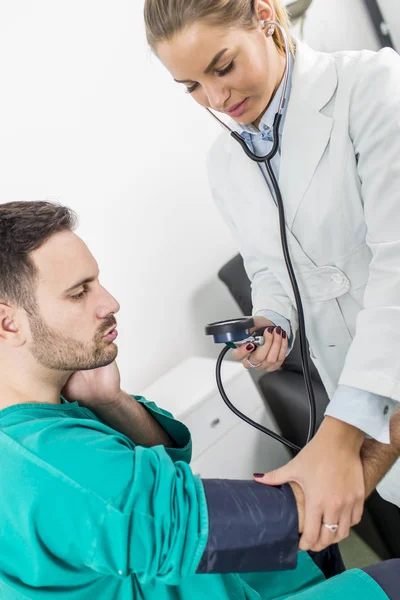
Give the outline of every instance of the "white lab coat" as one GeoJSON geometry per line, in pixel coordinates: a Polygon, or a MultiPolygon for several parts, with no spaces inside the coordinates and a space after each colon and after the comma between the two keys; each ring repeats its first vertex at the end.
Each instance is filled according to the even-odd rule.
{"type": "MultiPolygon", "coordinates": [[[[307,334],[311,355],[330,398],[339,383],[365,390],[400,401],[400,57],[389,48],[376,53],[368,51],[327,54],[314,51],[298,42],[293,74],[291,95],[283,133],[279,181],[285,206],[288,242],[304,305],[307,334]]],[[[275,311],[289,319],[293,330],[297,330],[297,318],[291,286],[283,259],[276,206],[258,166],[247,158],[237,142],[223,132],[211,149],[208,162],[211,188],[216,202],[238,243],[252,287],[254,313],[265,308],[275,311]]],[[[393,472],[386,477],[390,486],[393,482],[393,472]]],[[[397,478],[398,502],[400,506],[400,483],[397,478]]]]}

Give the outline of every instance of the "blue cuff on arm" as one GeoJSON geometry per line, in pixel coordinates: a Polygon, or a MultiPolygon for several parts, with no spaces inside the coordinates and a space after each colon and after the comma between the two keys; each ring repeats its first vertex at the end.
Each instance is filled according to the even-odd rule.
{"type": "Polygon", "coordinates": [[[390,444],[390,420],[392,415],[398,407],[398,403],[392,399],[363,390],[339,384],[325,412],[325,416],[330,416],[354,426],[364,432],[369,436],[382,443],[390,444]]]}
{"type": "Polygon", "coordinates": [[[237,573],[274,571],[288,569],[295,569],[297,564],[299,535],[298,528],[298,512],[295,498],[291,488],[288,484],[282,486],[272,487],[249,481],[221,480],[202,480],[208,509],[209,533],[207,544],[204,553],[197,569],[197,573],[237,573]]]}

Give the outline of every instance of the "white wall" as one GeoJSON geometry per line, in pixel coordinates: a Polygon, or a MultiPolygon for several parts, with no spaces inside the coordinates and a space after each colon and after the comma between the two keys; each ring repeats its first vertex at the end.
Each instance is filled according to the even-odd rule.
{"type": "MultiPolygon", "coordinates": [[[[240,312],[216,277],[217,269],[236,253],[236,248],[212,203],[205,174],[205,154],[218,131],[217,125],[176,86],[146,48],[142,18],[142,2],[135,0],[70,0],[66,2],[51,0],[15,0],[0,3],[0,166],[0,203],[13,200],[52,199],[69,205],[79,213],[82,223],[79,232],[89,245],[100,264],[103,284],[121,301],[120,326],[120,363],[125,388],[135,392],[189,355],[215,355],[217,350],[203,334],[203,325],[212,320],[236,316],[240,312]]],[[[357,0],[315,0],[304,30],[312,46],[327,50],[350,46],[348,30],[358,37],[357,46],[372,33],[359,25],[364,17],[357,0]],[[342,17],[347,9],[350,17],[344,26],[342,17]]]]}
{"type": "MultiPolygon", "coordinates": [[[[305,18],[304,27],[304,38],[311,47],[320,51],[333,52],[343,50],[360,50],[365,49],[378,50],[380,46],[374,27],[365,8],[364,0],[313,0],[305,18]]],[[[386,0],[390,2],[398,2],[398,0],[386,0]]],[[[299,33],[299,28],[296,28],[296,33],[299,33]]]]}
{"type": "Polygon", "coordinates": [[[43,199],[59,200],[77,210],[81,218],[80,232],[99,261],[103,283],[121,301],[120,326],[120,362],[125,388],[134,391],[147,384],[170,367],[191,354],[215,355],[213,344],[203,334],[203,326],[210,320],[238,315],[238,310],[216,277],[217,269],[236,253],[235,246],[213,205],[206,180],[205,154],[219,129],[170,78],[151,55],[145,44],[141,2],[130,0],[71,0],[64,2],[49,0],[14,0],[0,4],[0,166],[0,201],[43,199]]]}

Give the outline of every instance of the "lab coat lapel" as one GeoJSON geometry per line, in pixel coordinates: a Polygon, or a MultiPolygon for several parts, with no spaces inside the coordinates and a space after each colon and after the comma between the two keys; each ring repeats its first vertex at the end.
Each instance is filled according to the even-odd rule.
{"type": "MultiPolygon", "coordinates": [[[[229,161],[227,177],[228,192],[227,196],[231,201],[231,210],[234,215],[234,221],[239,222],[242,234],[246,235],[246,243],[251,247],[252,240],[256,240],[256,247],[262,247],[272,265],[275,259],[280,264],[282,257],[282,250],[280,234],[279,217],[277,207],[262,173],[258,165],[247,157],[238,143],[228,136],[226,150],[229,154],[229,161]]],[[[313,268],[313,263],[304,252],[296,239],[286,227],[288,241],[291,255],[296,261],[297,265],[306,268],[313,268]]]]}
{"type": "Polygon", "coordinates": [[[284,203],[287,226],[291,229],[296,215],[300,205],[329,141],[334,120],[320,112],[333,96],[337,86],[337,76],[333,57],[327,54],[319,53],[314,51],[303,43],[296,43],[296,55],[292,79],[292,89],[283,132],[280,173],[279,180],[284,203]]]}
{"type": "Polygon", "coordinates": [[[230,190],[229,196],[234,199],[234,203],[243,222],[246,222],[250,217],[255,228],[262,223],[270,229],[269,233],[266,230],[264,234],[273,235],[277,232],[276,223],[277,212],[275,202],[271,194],[262,172],[257,163],[248,158],[239,144],[228,135],[228,141],[226,149],[229,153],[229,170],[227,180],[229,182],[230,190]]]}

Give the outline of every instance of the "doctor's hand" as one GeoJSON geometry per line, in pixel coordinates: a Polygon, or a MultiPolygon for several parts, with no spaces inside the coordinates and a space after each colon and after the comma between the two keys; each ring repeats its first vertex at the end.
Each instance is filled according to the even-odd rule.
{"type": "Polygon", "coordinates": [[[330,417],[326,417],[316,435],[304,449],[291,461],[285,466],[262,477],[255,476],[256,481],[270,485],[280,485],[293,481],[299,484],[304,491],[305,501],[304,527],[299,546],[301,550],[319,551],[348,537],[351,526],[359,523],[362,517],[365,493],[363,470],[360,453],[365,434],[351,425],[330,417]],[[339,525],[336,533],[323,525],[339,525]]]}
{"type": "MultiPolygon", "coordinates": [[[[264,345],[256,347],[252,343],[240,345],[234,350],[232,354],[235,360],[242,361],[243,366],[247,369],[254,368],[261,371],[273,372],[280,368],[286,356],[288,345],[288,341],[286,333],[281,327],[272,328],[264,330],[264,345]]],[[[255,328],[250,331],[252,332],[262,327],[274,326],[273,322],[265,318],[254,316],[255,328]]]]}
{"type": "Polygon", "coordinates": [[[120,373],[116,362],[114,361],[108,365],[95,369],[75,372],[69,379],[62,391],[62,395],[70,402],[77,401],[82,405],[92,409],[95,407],[103,407],[116,404],[118,401],[121,393],[120,382],[120,373]]]}

